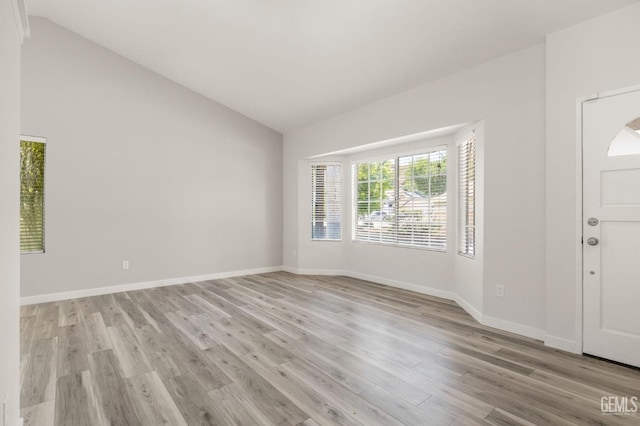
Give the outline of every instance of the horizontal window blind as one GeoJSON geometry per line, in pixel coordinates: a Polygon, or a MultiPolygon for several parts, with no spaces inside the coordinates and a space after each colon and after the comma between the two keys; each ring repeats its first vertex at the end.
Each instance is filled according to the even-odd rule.
{"type": "Polygon", "coordinates": [[[446,227],[447,205],[446,180],[447,158],[446,149],[439,148],[425,153],[383,159],[376,161],[354,163],[352,172],[354,181],[354,199],[353,240],[400,246],[428,248],[438,250],[446,250],[446,227]]]}
{"type": "Polygon", "coordinates": [[[458,253],[470,257],[475,257],[475,206],[476,184],[475,176],[476,150],[475,134],[458,146],[459,170],[459,211],[458,215],[459,223],[459,244],[458,253]]]}
{"type": "Polygon", "coordinates": [[[44,218],[45,186],[45,172],[46,144],[42,142],[35,142],[27,140],[20,140],[20,158],[21,162],[20,173],[21,178],[20,195],[20,247],[21,253],[42,253],[45,249],[44,240],[45,222],[44,218]]]}
{"type": "Polygon", "coordinates": [[[341,182],[341,165],[337,164],[311,164],[311,209],[312,215],[311,220],[313,240],[340,240],[342,235],[341,182]]]}

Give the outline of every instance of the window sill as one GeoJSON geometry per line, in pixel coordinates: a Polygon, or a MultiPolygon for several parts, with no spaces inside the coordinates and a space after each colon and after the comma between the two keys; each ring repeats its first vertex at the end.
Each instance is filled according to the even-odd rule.
{"type": "Polygon", "coordinates": [[[458,252],[458,255],[465,258],[472,260],[474,260],[475,259],[475,255],[472,255],[458,252]]]}
{"type": "Polygon", "coordinates": [[[413,246],[399,244],[387,243],[383,243],[370,241],[356,240],[351,240],[352,243],[359,244],[363,244],[377,246],[395,248],[407,249],[414,250],[427,251],[439,253],[447,253],[447,249],[446,246],[442,248],[429,247],[413,246]]]}

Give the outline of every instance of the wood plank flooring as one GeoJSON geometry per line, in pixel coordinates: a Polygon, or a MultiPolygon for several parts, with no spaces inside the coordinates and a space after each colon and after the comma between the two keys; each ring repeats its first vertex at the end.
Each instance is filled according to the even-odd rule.
{"type": "Polygon", "coordinates": [[[22,307],[21,327],[21,406],[25,426],[158,425],[522,425],[640,424],[640,415],[602,415],[600,403],[603,396],[640,396],[640,371],[547,348],[540,342],[479,325],[454,302],[344,277],[305,277],[279,272],[35,305],[22,307]]]}

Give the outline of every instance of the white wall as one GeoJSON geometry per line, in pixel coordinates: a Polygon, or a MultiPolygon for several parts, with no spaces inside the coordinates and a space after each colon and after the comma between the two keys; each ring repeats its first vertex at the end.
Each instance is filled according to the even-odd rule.
{"type": "Polygon", "coordinates": [[[0,339],[2,346],[0,353],[0,405],[8,395],[7,425],[16,425],[19,417],[19,297],[20,269],[19,246],[19,157],[20,109],[20,39],[12,7],[12,2],[3,0],[0,4],[0,89],[0,289],[0,339]]]}
{"type": "MultiPolygon", "coordinates": [[[[533,47],[349,112],[285,134],[284,159],[284,265],[294,269],[314,269],[313,261],[318,245],[307,245],[308,235],[300,231],[300,224],[307,220],[298,209],[299,203],[305,203],[301,162],[310,156],[336,151],[374,142],[462,123],[470,123],[485,119],[484,164],[484,243],[483,306],[479,307],[488,318],[499,318],[503,327],[541,336],[544,319],[544,113],[545,50],[543,44],[533,47]],[[506,285],[505,299],[495,298],[495,284],[506,285]]],[[[403,250],[370,245],[358,255],[341,256],[337,245],[334,251],[335,265],[324,263],[321,267],[331,269],[368,269],[373,262],[378,274],[382,269],[395,276],[399,269],[438,263],[442,254],[415,250],[415,258],[408,261],[403,250]]],[[[455,292],[455,276],[452,268],[447,276],[421,273],[403,278],[413,285],[455,292]]]]}
{"type": "MultiPolygon", "coordinates": [[[[278,135],[47,22],[37,20],[34,39],[25,48],[22,132],[49,137],[47,225],[48,254],[25,257],[23,295],[278,264],[278,179],[277,163],[278,135]],[[201,183],[217,177],[208,167],[217,159],[236,158],[246,153],[259,170],[250,176],[235,169],[234,180],[246,190],[228,192],[229,206],[247,198],[246,189],[256,184],[262,187],[248,190],[265,215],[221,212],[208,184],[201,183]],[[227,232],[242,221],[256,225],[257,245],[251,239],[235,244],[227,232]],[[208,218],[223,215],[205,230],[189,225],[198,219],[198,211],[208,218]],[[146,151],[161,148],[139,174],[137,160],[146,158],[146,151]],[[100,201],[91,180],[74,178],[91,174],[96,177],[97,189],[109,197],[100,201]],[[205,152],[192,164],[185,153],[189,148],[205,152]],[[126,275],[120,269],[120,262],[127,256],[133,267],[126,275]],[[139,189],[152,190],[148,199],[138,200],[139,189]],[[200,189],[210,197],[200,197],[200,189]]],[[[488,318],[498,319],[503,327],[521,326],[530,331],[545,329],[547,344],[575,350],[580,341],[579,300],[579,226],[576,216],[578,165],[576,153],[576,99],[590,94],[640,84],[640,58],[634,54],[639,34],[640,5],[634,5],[548,36],[546,45],[539,45],[286,134],[284,154],[283,264],[295,270],[369,270],[368,258],[381,259],[376,274],[394,270],[401,261],[407,267],[438,262],[437,253],[419,251],[411,261],[392,248],[365,246],[355,253],[350,242],[309,244],[299,203],[307,203],[308,189],[304,182],[308,157],[449,125],[484,120],[485,189],[484,252],[480,282],[468,285],[469,278],[480,274],[465,270],[464,260],[456,258],[450,273],[425,278],[403,277],[411,284],[456,292],[488,318]],[[495,298],[495,284],[506,285],[506,298],[495,298]]],[[[13,54],[5,42],[3,57],[13,54]]],[[[16,214],[3,203],[3,214],[16,214]]],[[[13,73],[11,66],[3,66],[1,73],[13,73]]]]}
{"type": "MultiPolygon", "coordinates": [[[[299,164],[298,207],[298,217],[302,218],[298,224],[298,233],[302,236],[299,241],[297,272],[304,273],[320,273],[347,274],[389,283],[419,283],[417,289],[428,289],[433,294],[449,293],[453,286],[452,279],[453,258],[455,239],[453,232],[449,232],[447,241],[449,249],[446,253],[414,249],[392,247],[352,241],[352,175],[351,166],[352,162],[425,151],[435,146],[447,146],[449,156],[456,151],[452,131],[448,135],[412,141],[381,148],[360,150],[356,153],[315,157],[311,161],[339,162],[342,164],[343,238],[341,242],[329,241],[313,241],[310,237],[311,233],[310,174],[310,160],[299,160],[299,164]],[[395,260],[391,268],[387,259],[391,256],[395,260]]],[[[452,164],[448,169],[448,193],[454,193],[455,170],[452,164]]],[[[450,224],[455,222],[455,196],[450,201],[448,212],[450,224]]]]}
{"type": "MultiPolygon", "coordinates": [[[[313,268],[305,259],[313,259],[316,251],[308,248],[297,226],[300,212],[295,206],[305,188],[298,188],[299,177],[293,164],[311,155],[338,150],[457,123],[485,119],[485,155],[484,260],[466,268],[464,259],[457,258],[453,266],[455,287],[450,289],[480,311],[492,324],[536,335],[544,330],[546,344],[569,350],[581,351],[581,290],[578,202],[579,164],[577,160],[576,103],[578,98],[640,84],[640,58],[635,53],[640,35],[640,5],[636,4],[548,36],[545,46],[537,46],[298,130],[285,135],[284,264],[297,268],[302,255],[305,267],[313,268]],[[506,298],[495,298],[495,284],[506,285],[506,298]],[[481,298],[477,291],[478,283],[469,284],[473,278],[483,285],[481,298]],[[484,266],[482,277],[472,269],[484,266]],[[305,247],[297,258],[292,254],[301,247],[305,247]],[[512,327],[514,322],[526,328],[512,327]]],[[[335,265],[325,263],[323,267],[349,269],[360,263],[360,268],[368,267],[363,258],[339,255],[340,250],[332,250],[335,265]]],[[[388,268],[401,258],[394,249],[370,247],[379,257],[388,259],[388,268]]]]}
{"type": "MultiPolygon", "coordinates": [[[[306,273],[323,272],[341,273],[346,265],[342,247],[350,231],[348,227],[348,212],[342,208],[342,232],[343,238],[342,242],[332,241],[311,241],[311,177],[310,162],[302,159],[298,163],[300,182],[298,189],[300,202],[297,207],[301,221],[297,224],[300,234],[308,237],[302,239],[299,254],[298,268],[306,273]]],[[[314,161],[336,162],[341,164],[342,175],[341,180],[341,195],[343,202],[348,199],[350,188],[349,182],[350,174],[348,158],[344,156],[326,156],[321,159],[314,159],[314,161]]]]}
{"type": "MultiPolygon", "coordinates": [[[[447,219],[449,232],[447,234],[447,251],[443,252],[378,245],[364,242],[355,242],[351,241],[352,209],[353,201],[351,197],[346,198],[347,212],[348,216],[344,250],[347,266],[344,268],[352,274],[366,279],[370,277],[380,282],[400,285],[413,284],[423,291],[438,295],[450,293],[453,287],[453,267],[455,248],[455,223],[455,196],[450,195],[455,191],[455,143],[452,133],[441,136],[428,138],[424,140],[400,144],[380,149],[370,150],[349,155],[346,164],[349,174],[349,184],[351,180],[350,165],[353,161],[359,161],[427,151],[435,147],[446,146],[448,158],[447,165],[447,190],[448,200],[447,219]]],[[[305,212],[301,217],[308,217],[310,212],[305,212]]],[[[306,239],[301,239],[300,245],[304,245],[306,239]]]]}
{"type": "Polygon", "coordinates": [[[581,285],[579,240],[581,236],[576,209],[578,174],[581,166],[577,160],[577,135],[576,100],[596,93],[619,89],[640,84],[640,57],[637,53],[640,36],[640,4],[636,4],[548,36],[546,62],[547,80],[546,211],[547,222],[546,233],[546,312],[547,344],[571,350],[581,351],[581,333],[579,289],[581,285]]]}
{"type": "MultiPolygon", "coordinates": [[[[576,99],[602,92],[640,85],[640,58],[635,53],[640,35],[640,5],[636,4],[548,36],[545,44],[523,51],[306,127],[285,135],[284,265],[298,267],[302,256],[305,268],[314,268],[306,259],[314,259],[316,250],[310,249],[299,229],[297,202],[306,189],[298,187],[299,178],[295,164],[306,157],[453,124],[485,119],[485,150],[484,260],[466,268],[464,259],[456,258],[453,269],[455,286],[450,289],[480,311],[492,324],[537,335],[544,332],[546,344],[569,350],[581,351],[580,251],[579,194],[577,190],[580,168],[578,161],[576,99]],[[495,284],[506,285],[506,298],[495,298],[495,284]],[[478,283],[469,284],[474,278],[483,286],[481,297],[477,292],[478,283]],[[472,269],[483,266],[482,278],[472,269]],[[302,252],[292,256],[302,246],[302,252]]],[[[332,250],[335,266],[325,257],[324,267],[349,269],[354,267],[367,268],[364,258],[340,255],[341,251],[332,250]]],[[[376,259],[388,259],[387,271],[401,258],[390,248],[369,247],[376,259]]],[[[386,268],[384,262],[375,267],[386,268]]]]}
{"type": "Polygon", "coordinates": [[[278,266],[282,264],[282,135],[161,77],[47,20],[35,17],[32,21],[32,38],[24,45],[22,65],[22,134],[47,137],[46,194],[46,254],[22,256],[22,297],[116,285],[278,266]],[[121,262],[130,260],[130,270],[123,271],[121,262]]]}

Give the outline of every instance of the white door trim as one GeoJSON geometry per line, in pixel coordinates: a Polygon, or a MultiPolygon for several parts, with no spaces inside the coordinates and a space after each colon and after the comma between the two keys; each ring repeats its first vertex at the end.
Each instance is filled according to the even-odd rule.
{"type": "Polygon", "coordinates": [[[576,296],[575,305],[575,344],[574,353],[583,353],[583,245],[583,162],[583,105],[587,102],[594,100],[615,96],[637,91],[640,91],[640,85],[635,85],[630,87],[593,94],[589,96],[578,98],[576,102],[576,193],[575,224],[577,238],[575,244],[575,292],[576,296]]]}
{"type": "Polygon", "coordinates": [[[30,29],[29,18],[26,5],[25,0],[10,0],[10,4],[12,9],[20,43],[22,43],[25,37],[28,38],[30,35],[30,29]]]}

